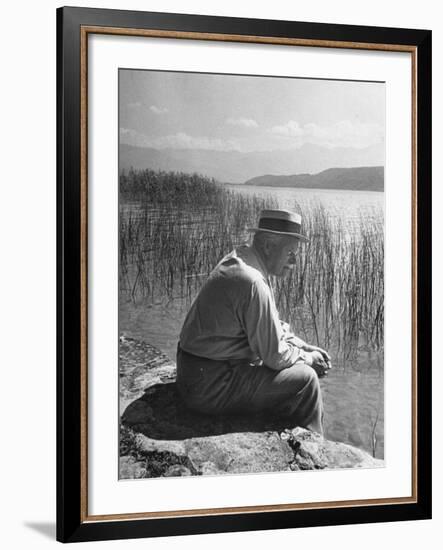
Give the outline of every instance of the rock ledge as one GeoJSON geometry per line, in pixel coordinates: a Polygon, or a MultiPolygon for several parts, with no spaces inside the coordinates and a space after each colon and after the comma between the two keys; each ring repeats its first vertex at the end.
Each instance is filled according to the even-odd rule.
{"type": "Polygon", "coordinates": [[[284,420],[255,415],[251,417],[213,417],[194,413],[188,410],[181,401],[175,389],[175,363],[152,345],[121,335],[120,342],[120,408],[121,416],[120,439],[120,479],[181,476],[276,472],[322,469],[383,467],[385,462],[374,458],[364,451],[347,444],[329,441],[317,434],[301,428],[286,425],[284,420]]]}

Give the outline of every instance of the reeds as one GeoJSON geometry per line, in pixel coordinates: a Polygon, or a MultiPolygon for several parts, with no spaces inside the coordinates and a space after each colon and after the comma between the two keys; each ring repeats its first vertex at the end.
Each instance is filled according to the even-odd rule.
{"type": "Polygon", "coordinates": [[[198,174],[191,174],[176,172],[155,171],[149,169],[137,171],[130,168],[129,173],[123,172],[120,176],[120,197],[124,200],[147,202],[154,205],[174,205],[181,206],[186,204],[211,205],[218,200],[223,200],[224,190],[215,180],[198,174]]]}
{"type": "MultiPolygon", "coordinates": [[[[146,170],[122,175],[120,181],[121,204],[120,219],[120,291],[155,302],[173,300],[187,308],[211,270],[226,253],[247,239],[247,228],[255,225],[260,209],[278,207],[276,200],[253,196],[245,196],[225,188],[214,181],[196,174],[192,175],[146,170]]],[[[384,253],[383,212],[376,211],[364,215],[351,227],[331,218],[320,204],[303,210],[304,224],[310,241],[300,249],[292,275],[287,279],[274,281],[277,306],[283,319],[290,322],[294,331],[306,340],[341,353],[344,361],[352,359],[358,349],[379,350],[383,347],[384,305],[384,253]]]]}
{"type": "Polygon", "coordinates": [[[307,340],[327,349],[341,350],[343,363],[355,357],[356,351],[381,350],[383,346],[384,322],[384,248],[383,213],[378,211],[362,216],[350,229],[341,221],[332,220],[320,204],[304,212],[309,242],[302,249],[296,259],[296,266],[290,278],[275,281],[278,307],[282,317],[288,319],[294,330],[307,340]]]}

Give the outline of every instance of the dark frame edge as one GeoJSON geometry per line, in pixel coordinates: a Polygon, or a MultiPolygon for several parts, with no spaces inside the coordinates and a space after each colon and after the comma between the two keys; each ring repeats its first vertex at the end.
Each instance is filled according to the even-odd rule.
{"type": "Polygon", "coordinates": [[[417,429],[417,465],[418,501],[427,519],[432,519],[432,350],[432,31],[427,31],[417,48],[417,221],[417,322],[417,355],[420,359],[417,366],[417,424],[421,429],[417,429]]]}
{"type": "Polygon", "coordinates": [[[415,504],[403,504],[329,509],[323,510],[306,510],[209,516],[197,516],[191,517],[97,522],[83,523],[62,542],[77,542],[177,536],[230,532],[261,531],[283,529],[311,527],[323,527],[337,525],[380,523],[430,519],[427,511],[422,505],[415,504]]]}
{"type": "Polygon", "coordinates": [[[154,12],[127,10],[86,7],[66,6],[58,9],[63,11],[73,22],[87,26],[94,26],[164,30],[174,31],[247,35],[281,37],[289,37],[294,33],[300,38],[329,41],[342,41],[405,45],[417,45],[426,39],[429,30],[391,27],[356,25],[299,21],[290,21],[286,20],[232,17],[170,12],[154,12]],[[361,38],[364,33],[370,33],[371,37],[361,38]]]}
{"type": "Polygon", "coordinates": [[[80,340],[80,248],[79,244],[80,212],[79,190],[80,172],[80,98],[79,73],[80,60],[79,51],[79,27],[72,9],[58,8],[56,12],[56,29],[57,143],[57,347],[57,457],[56,461],[57,477],[56,539],[61,542],[68,542],[81,524],[80,509],[80,429],[79,421],[80,401],[80,350],[78,344],[80,340]]]}
{"type": "Polygon", "coordinates": [[[57,332],[57,378],[56,382],[57,390],[56,416],[57,446],[56,466],[57,486],[56,533],[56,539],[64,542],[64,515],[62,511],[62,504],[64,499],[63,482],[64,475],[63,468],[63,453],[61,447],[61,443],[63,435],[63,404],[62,400],[63,380],[62,360],[63,356],[63,341],[61,331],[61,324],[63,316],[63,235],[63,219],[62,215],[63,193],[62,185],[63,163],[63,48],[63,8],[57,8],[56,13],[56,131],[57,136],[56,157],[56,190],[57,216],[56,259],[57,281],[56,298],[57,332]]]}

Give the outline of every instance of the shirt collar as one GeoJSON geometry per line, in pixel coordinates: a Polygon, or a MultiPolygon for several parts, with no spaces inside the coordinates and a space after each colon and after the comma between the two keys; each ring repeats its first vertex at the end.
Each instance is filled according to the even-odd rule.
{"type": "Polygon", "coordinates": [[[269,282],[269,274],[262,260],[256,250],[252,246],[248,245],[244,245],[235,249],[236,255],[240,258],[246,263],[250,266],[258,270],[263,276],[266,281],[269,282]]]}

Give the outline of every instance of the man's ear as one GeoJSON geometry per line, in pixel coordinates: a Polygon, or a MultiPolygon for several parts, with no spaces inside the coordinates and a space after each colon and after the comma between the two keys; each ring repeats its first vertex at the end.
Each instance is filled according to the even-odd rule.
{"type": "Polygon", "coordinates": [[[262,244],[262,250],[266,258],[268,257],[271,251],[272,245],[272,243],[267,239],[263,239],[262,244]]]}

